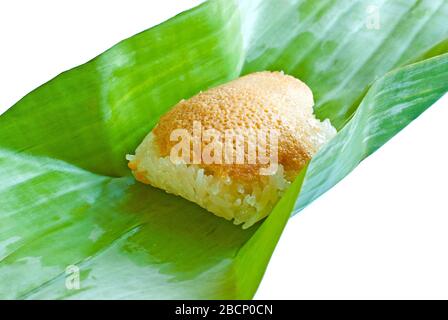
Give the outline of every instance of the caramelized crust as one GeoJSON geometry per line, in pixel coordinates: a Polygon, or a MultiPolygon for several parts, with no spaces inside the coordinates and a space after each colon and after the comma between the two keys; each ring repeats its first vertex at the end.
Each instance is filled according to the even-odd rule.
{"type": "MultiPolygon", "coordinates": [[[[193,121],[200,121],[203,130],[214,129],[222,133],[226,130],[243,128],[275,130],[279,133],[278,142],[278,163],[283,165],[287,177],[293,178],[297,173],[317,151],[322,143],[316,139],[321,129],[321,123],[313,116],[313,95],[307,85],[295,78],[279,72],[260,72],[245,76],[228,83],[201,93],[187,100],[181,101],[162,117],[153,131],[161,157],[169,156],[172,149],[179,141],[170,141],[170,135],[174,129],[186,129],[193,135],[193,121]]],[[[260,168],[267,166],[262,164],[249,164],[247,160],[248,155],[247,141],[253,141],[254,137],[247,136],[247,130],[243,132],[246,143],[244,164],[199,164],[209,174],[224,177],[229,177],[238,181],[250,182],[260,177],[260,168]]],[[[209,142],[202,141],[202,151],[209,142]]]]}

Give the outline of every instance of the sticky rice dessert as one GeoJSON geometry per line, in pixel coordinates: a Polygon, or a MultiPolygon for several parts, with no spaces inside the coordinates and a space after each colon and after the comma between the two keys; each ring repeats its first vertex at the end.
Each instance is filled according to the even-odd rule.
{"type": "Polygon", "coordinates": [[[247,228],[267,216],[282,195],[300,171],[323,144],[330,140],[336,133],[329,120],[319,121],[313,114],[313,96],[311,91],[304,83],[293,77],[279,72],[261,72],[248,75],[223,85],[198,94],[190,99],[181,101],[162,117],[157,125],[147,136],[137,149],[135,155],[128,155],[129,167],[138,181],[156,187],[194,202],[218,216],[230,220],[247,228]]]}

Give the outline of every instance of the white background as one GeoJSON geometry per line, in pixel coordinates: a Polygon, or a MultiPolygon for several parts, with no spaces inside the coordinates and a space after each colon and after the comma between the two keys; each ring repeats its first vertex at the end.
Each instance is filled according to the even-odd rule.
{"type": "MultiPolygon", "coordinates": [[[[344,299],[441,298],[448,299],[448,143],[448,95],[357,168],[352,174],[290,221],[279,243],[256,296],[260,299],[324,299],[335,298],[344,299]]],[[[0,2],[0,114],[29,91],[65,70],[87,61],[119,41],[166,19],[200,2],[168,0],[152,1],[107,1],[12,0],[0,2]]]]}

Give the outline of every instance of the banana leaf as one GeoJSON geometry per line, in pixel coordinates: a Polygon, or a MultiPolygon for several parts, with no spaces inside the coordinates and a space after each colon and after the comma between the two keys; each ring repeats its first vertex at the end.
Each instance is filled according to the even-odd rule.
{"type": "Polygon", "coordinates": [[[0,117],[0,299],[248,299],[253,297],[287,220],[329,189],[448,91],[448,2],[444,0],[319,0],[210,0],[163,23],[123,41],[85,64],[63,73],[27,95],[0,117]],[[282,70],[303,80],[313,89],[316,101],[315,112],[322,119],[329,118],[339,131],[337,136],[318,153],[291,186],[267,219],[246,230],[214,216],[192,203],[135,181],[126,167],[125,155],[132,152],[165,112],[180,100],[244,74],[262,70],[282,70]],[[74,289],[65,285],[71,265],[80,270],[80,287],[74,289]]]}

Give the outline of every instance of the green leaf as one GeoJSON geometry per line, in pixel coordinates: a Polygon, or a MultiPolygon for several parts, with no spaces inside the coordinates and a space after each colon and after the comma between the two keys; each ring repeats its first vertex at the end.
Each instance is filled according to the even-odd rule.
{"type": "Polygon", "coordinates": [[[372,18],[364,0],[335,1],[253,0],[232,1],[213,0],[184,13],[162,24],[123,41],[86,64],[64,73],[30,93],[0,117],[0,298],[73,298],[78,299],[107,298],[251,298],[256,291],[273,250],[290,215],[299,211],[330,188],[448,91],[448,23],[448,4],[445,0],[409,1],[369,1],[379,18],[379,29],[367,28],[366,19],[372,18]],[[267,219],[248,230],[244,230],[203,210],[194,204],[137,182],[131,177],[124,158],[127,153],[132,153],[160,116],[181,99],[244,74],[260,70],[282,70],[307,82],[315,93],[317,116],[331,120],[340,130],[336,138],[322,149],[291,187],[267,219]],[[67,266],[79,266],[81,289],[73,290],[66,289],[67,266]]]}

